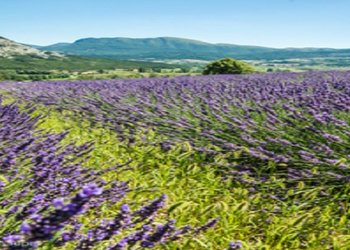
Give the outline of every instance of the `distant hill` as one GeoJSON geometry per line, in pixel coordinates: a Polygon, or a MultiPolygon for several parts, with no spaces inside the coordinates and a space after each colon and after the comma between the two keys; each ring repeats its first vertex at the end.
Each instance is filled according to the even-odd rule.
{"type": "Polygon", "coordinates": [[[100,58],[89,58],[73,55],[65,55],[61,53],[47,51],[43,49],[39,50],[33,47],[27,45],[21,44],[3,37],[0,37],[0,70],[56,70],[79,71],[106,69],[124,69],[147,68],[174,68],[174,65],[159,63],[131,61],[119,61],[100,58]]]}
{"type": "Polygon", "coordinates": [[[55,56],[59,57],[63,56],[57,53],[48,52],[44,52],[30,46],[18,43],[0,36],[0,57],[9,59],[14,58],[18,56],[30,56],[40,58],[47,58],[51,56],[55,56]]]}
{"type": "Polygon", "coordinates": [[[188,39],[170,37],[148,38],[123,38],[117,37],[115,38],[88,38],[80,39],[72,43],[59,43],[48,46],[35,46],[41,50],[61,52],[74,55],[104,58],[131,60],[160,60],[173,59],[171,60],[182,59],[211,60],[226,57],[233,57],[238,59],[253,60],[264,60],[302,58],[329,57],[350,57],[350,49],[312,48],[292,48],[280,49],[264,47],[227,44],[214,44],[188,39]]]}

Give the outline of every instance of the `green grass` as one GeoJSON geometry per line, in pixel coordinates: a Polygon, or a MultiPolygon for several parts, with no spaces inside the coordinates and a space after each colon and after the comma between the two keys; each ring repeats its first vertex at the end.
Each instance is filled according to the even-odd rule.
{"type": "Polygon", "coordinates": [[[117,68],[122,69],[133,69],[142,68],[149,69],[176,68],[176,66],[170,64],[138,61],[112,60],[108,59],[90,58],[76,56],[56,57],[50,57],[46,59],[29,56],[18,56],[14,58],[0,58],[0,70],[15,70],[36,71],[59,70],[79,71],[115,69],[117,68]]]}

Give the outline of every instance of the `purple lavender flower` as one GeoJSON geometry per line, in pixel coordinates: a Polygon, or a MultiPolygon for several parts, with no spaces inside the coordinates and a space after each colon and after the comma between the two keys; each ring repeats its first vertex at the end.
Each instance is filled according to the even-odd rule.
{"type": "Polygon", "coordinates": [[[236,242],[230,242],[229,244],[229,248],[226,250],[229,250],[242,249],[243,247],[242,243],[238,241],[234,241],[236,242]]]}
{"type": "Polygon", "coordinates": [[[89,198],[93,196],[102,194],[103,189],[99,187],[95,184],[88,184],[90,185],[86,185],[79,194],[80,197],[83,198],[89,198]]]}

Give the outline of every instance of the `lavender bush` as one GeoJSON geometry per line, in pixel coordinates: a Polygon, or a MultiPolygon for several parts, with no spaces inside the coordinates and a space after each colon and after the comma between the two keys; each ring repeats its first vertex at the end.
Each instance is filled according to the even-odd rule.
{"type": "Polygon", "coordinates": [[[100,219],[91,215],[91,225],[85,225],[81,223],[80,214],[95,213],[104,206],[112,207],[116,205],[125,195],[129,191],[127,183],[118,181],[106,182],[103,177],[108,171],[119,171],[123,165],[114,166],[107,169],[97,170],[93,168],[81,167],[92,148],[92,144],[85,144],[76,147],[73,143],[65,146],[62,142],[67,133],[52,134],[37,130],[36,125],[40,118],[29,115],[33,110],[24,107],[25,111],[21,111],[16,104],[4,105],[0,104],[0,169],[1,183],[0,206],[1,210],[0,217],[2,249],[32,249],[44,246],[48,248],[63,247],[69,247],[73,249],[93,249],[103,243],[106,249],[124,249],[131,246],[146,248],[176,240],[187,234],[196,234],[216,224],[210,221],[208,225],[193,229],[189,226],[176,228],[173,220],[164,221],[162,225],[156,218],[158,212],[164,205],[167,197],[163,196],[144,205],[135,211],[131,210],[127,204],[119,204],[119,211],[114,218],[108,218],[100,219]]]}

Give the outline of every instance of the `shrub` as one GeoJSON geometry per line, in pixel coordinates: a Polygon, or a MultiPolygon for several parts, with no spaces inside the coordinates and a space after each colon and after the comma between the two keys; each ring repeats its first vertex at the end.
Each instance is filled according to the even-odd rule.
{"type": "Polygon", "coordinates": [[[242,74],[253,73],[255,70],[252,66],[247,63],[237,60],[230,58],[225,58],[210,63],[206,66],[203,72],[204,75],[215,74],[242,74]]]}

